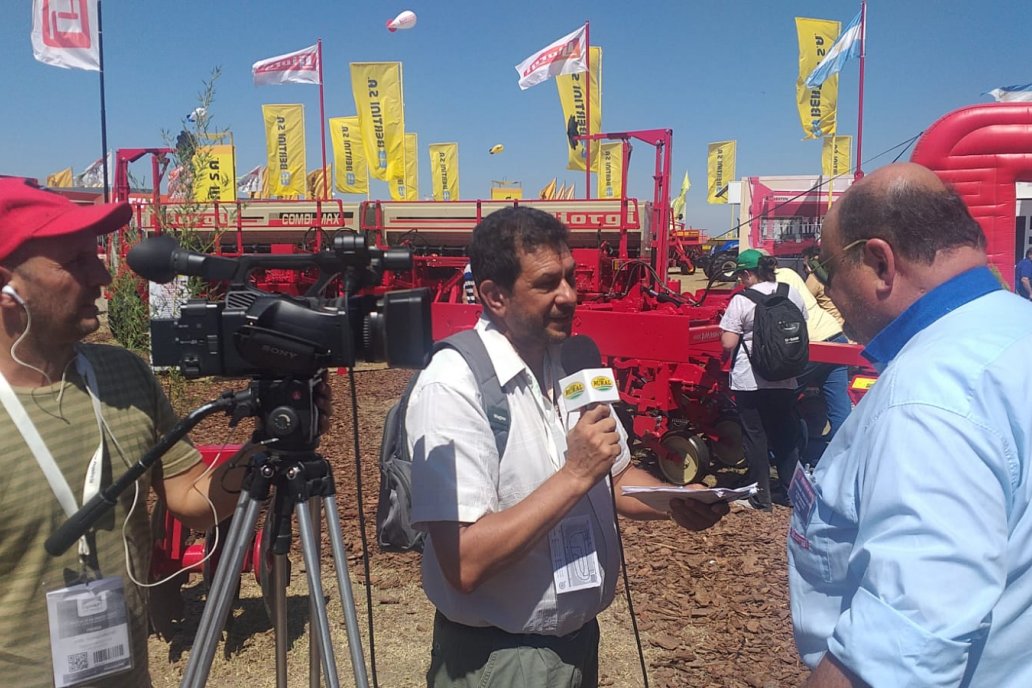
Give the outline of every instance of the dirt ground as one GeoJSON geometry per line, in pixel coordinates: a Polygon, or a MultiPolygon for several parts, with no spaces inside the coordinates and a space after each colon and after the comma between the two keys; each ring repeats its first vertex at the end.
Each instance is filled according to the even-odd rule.
{"type": "MultiPolygon", "coordinates": [[[[789,513],[785,508],[766,513],[736,508],[718,526],[703,534],[687,533],[667,523],[621,522],[631,594],[651,686],[732,687],[770,688],[798,685],[806,675],[794,649],[786,589],[785,536],[789,513]]],[[[399,396],[410,372],[370,368],[354,373],[358,404],[359,461],[356,468],[349,376],[339,374],[331,380],[337,407],[332,431],[324,436],[321,450],[333,467],[338,489],[338,505],[367,668],[373,646],[367,629],[371,614],[374,632],[377,685],[389,688],[422,686],[429,655],[433,611],[420,590],[419,554],[381,552],[373,543],[378,474],[377,456],[385,411],[399,396]],[[368,600],[359,513],[360,503],[368,546],[369,591],[368,600]]],[[[274,636],[253,574],[244,574],[231,626],[217,650],[208,685],[235,688],[275,684],[274,636]]],[[[644,686],[626,598],[621,595],[602,617],[601,673],[603,686],[644,686]]],[[[186,620],[169,643],[151,635],[150,666],[156,688],[179,685],[204,601],[204,583],[195,575],[183,589],[187,603],[186,620]]],[[[295,551],[288,597],[288,685],[308,686],[307,587],[301,555],[295,551]]],[[[353,684],[347,634],[325,532],[321,573],[342,686],[353,684]]],[[[187,411],[227,390],[243,386],[241,379],[178,384],[170,390],[178,411],[187,411]]],[[[197,442],[242,442],[246,433],[231,434],[223,417],[209,418],[191,434],[197,442]]]]}

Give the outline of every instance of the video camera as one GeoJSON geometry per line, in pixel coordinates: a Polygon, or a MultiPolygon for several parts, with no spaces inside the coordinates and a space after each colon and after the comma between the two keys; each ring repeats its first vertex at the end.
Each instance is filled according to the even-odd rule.
{"type": "Polygon", "coordinates": [[[393,367],[422,367],[432,344],[430,325],[430,293],[428,289],[390,291],[377,295],[361,292],[381,283],[384,270],[401,270],[411,267],[411,252],[401,249],[383,249],[367,246],[365,237],[353,233],[336,236],[331,247],[314,254],[246,254],[233,258],[185,250],[168,234],[148,238],[129,251],[128,265],[143,278],[159,283],[169,283],[178,275],[199,277],[214,283],[226,283],[225,298],[220,302],[192,298],[182,306],[179,317],[151,319],[152,361],[154,365],[177,365],[186,377],[217,376],[305,377],[327,367],[351,367],[359,360],[386,362],[393,367]],[[318,268],[317,280],[302,297],[270,293],[254,287],[249,277],[255,269],[305,270],[318,268]],[[342,282],[342,296],[328,298],[323,295],[327,286],[338,277],[342,282]]]}

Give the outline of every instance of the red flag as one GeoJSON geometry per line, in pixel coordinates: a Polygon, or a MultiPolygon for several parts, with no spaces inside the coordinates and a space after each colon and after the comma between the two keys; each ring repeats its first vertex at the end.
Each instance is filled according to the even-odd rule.
{"type": "Polygon", "coordinates": [[[320,84],[319,71],[319,61],[318,44],[302,50],[258,61],[251,66],[255,86],[264,85],[291,83],[320,84]]]}
{"type": "Polygon", "coordinates": [[[98,0],[33,0],[33,21],[31,40],[35,59],[51,66],[99,71],[100,67],[98,27],[98,0]]]}

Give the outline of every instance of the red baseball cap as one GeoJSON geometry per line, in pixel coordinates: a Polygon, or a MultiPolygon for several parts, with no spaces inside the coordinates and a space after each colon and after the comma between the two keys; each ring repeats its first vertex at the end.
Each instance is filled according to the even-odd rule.
{"type": "Polygon", "coordinates": [[[40,238],[64,236],[90,231],[99,236],[112,232],[128,224],[133,212],[128,203],[112,203],[92,205],[78,205],[58,193],[43,190],[23,178],[0,179],[0,260],[7,257],[29,240],[40,238]]]}

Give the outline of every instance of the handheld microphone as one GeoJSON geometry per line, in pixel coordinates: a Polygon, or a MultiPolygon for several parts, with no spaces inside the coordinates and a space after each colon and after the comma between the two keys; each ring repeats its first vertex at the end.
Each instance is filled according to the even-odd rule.
{"type": "Polygon", "coordinates": [[[612,369],[602,367],[601,354],[595,342],[588,335],[575,335],[568,338],[562,345],[560,352],[561,364],[568,375],[559,381],[567,411],[579,410],[596,403],[609,403],[619,401],[619,394],[612,369]]]}

